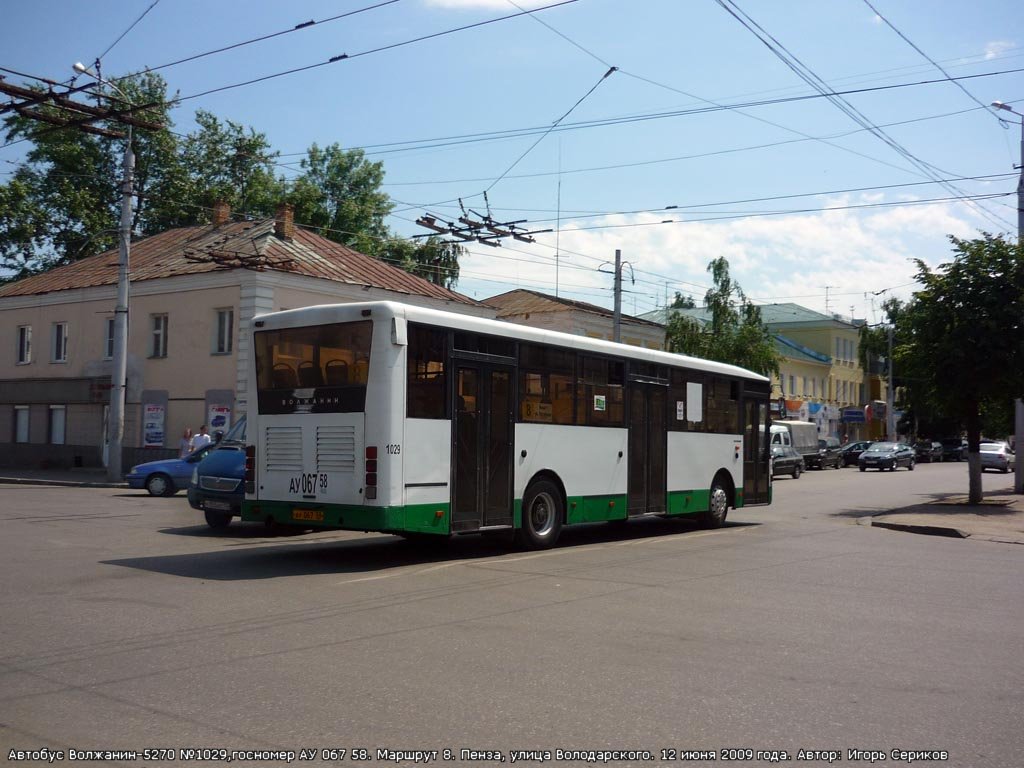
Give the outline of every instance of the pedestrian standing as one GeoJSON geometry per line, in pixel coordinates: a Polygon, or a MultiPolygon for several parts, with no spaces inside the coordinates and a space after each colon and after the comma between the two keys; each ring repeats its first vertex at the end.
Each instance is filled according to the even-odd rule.
{"type": "Polygon", "coordinates": [[[192,431],[190,428],[186,428],[179,443],[179,458],[184,458],[192,451],[192,431]]]}
{"type": "Polygon", "coordinates": [[[208,445],[213,441],[207,430],[207,425],[204,424],[199,427],[199,433],[192,438],[192,448],[194,452],[208,445]]]}

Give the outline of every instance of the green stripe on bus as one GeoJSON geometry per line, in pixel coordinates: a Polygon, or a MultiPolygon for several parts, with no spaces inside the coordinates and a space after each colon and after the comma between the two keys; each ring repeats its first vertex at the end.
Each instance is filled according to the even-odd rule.
{"type": "Polygon", "coordinates": [[[384,507],[376,507],[361,505],[319,504],[314,503],[302,504],[287,502],[248,502],[243,503],[241,519],[245,521],[263,522],[270,518],[281,524],[292,524],[316,528],[340,528],[352,530],[379,531],[383,532],[400,531],[431,533],[446,535],[450,532],[450,504],[439,503],[384,507]],[[311,520],[309,513],[322,514],[322,520],[311,520]]]}
{"type": "Polygon", "coordinates": [[[709,503],[710,491],[705,489],[690,490],[668,491],[668,515],[681,515],[694,514],[707,511],[709,503]]]}
{"type": "Polygon", "coordinates": [[[626,519],[626,495],[599,495],[597,496],[576,496],[568,498],[567,524],[626,519]]]}

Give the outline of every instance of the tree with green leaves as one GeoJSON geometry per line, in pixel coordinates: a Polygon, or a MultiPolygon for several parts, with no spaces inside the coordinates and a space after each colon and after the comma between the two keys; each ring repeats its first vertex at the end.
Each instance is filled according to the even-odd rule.
{"type": "Polygon", "coordinates": [[[689,295],[684,296],[684,295],[677,291],[672,302],[668,305],[670,309],[692,309],[696,307],[693,297],[689,295]]]}
{"type": "Polygon", "coordinates": [[[399,238],[393,238],[384,243],[377,257],[444,288],[453,288],[458,281],[459,273],[458,259],[465,251],[459,245],[434,236],[416,241],[399,238]]]}
{"type": "Polygon", "coordinates": [[[969,503],[978,504],[982,497],[979,445],[983,414],[997,405],[1024,396],[1024,245],[985,233],[981,238],[966,241],[952,236],[954,259],[933,269],[918,259],[916,279],[922,284],[899,317],[900,338],[894,352],[896,368],[911,380],[918,400],[965,426],[968,435],[969,503]]]}
{"type": "Polygon", "coordinates": [[[736,365],[766,375],[779,375],[780,359],[771,334],[763,322],[759,308],[747,299],[741,287],[730,277],[728,261],[722,256],[708,263],[707,271],[711,273],[713,284],[704,297],[704,307],[708,315],[706,323],[678,312],[671,316],[666,328],[666,338],[669,351],[686,354],[736,365]]]}
{"type": "MultiPolygon", "coordinates": [[[[114,247],[117,241],[123,139],[94,135],[71,129],[60,129],[14,113],[4,120],[7,141],[30,140],[33,146],[8,183],[0,186],[0,268],[8,279],[16,279],[114,247]]],[[[176,141],[169,129],[171,123],[165,81],[157,74],[145,73],[119,81],[119,87],[134,105],[154,105],[134,113],[142,119],[167,126],[161,131],[134,130],[136,208],[134,212],[134,227],[147,232],[151,196],[176,158],[176,141]]],[[[121,107],[123,99],[110,94],[99,101],[104,106],[121,107]]],[[[115,121],[106,121],[98,124],[110,130],[125,131],[125,126],[115,121]]],[[[55,115],[58,108],[43,103],[37,110],[55,115]]]]}
{"type": "Polygon", "coordinates": [[[295,207],[296,219],[328,238],[347,244],[364,253],[376,255],[382,251],[386,242],[392,237],[383,221],[392,208],[388,197],[381,189],[384,177],[383,163],[367,160],[361,149],[345,150],[336,143],[322,149],[314,143],[301,163],[304,172],[293,182],[288,199],[295,207]]]}
{"type": "MultiPolygon", "coordinates": [[[[155,131],[135,129],[133,139],[135,158],[133,232],[146,237],[172,228],[208,223],[214,202],[223,201],[239,216],[264,217],[273,215],[281,201],[293,203],[296,222],[330,239],[386,261],[449,288],[458,280],[458,259],[463,249],[434,238],[419,242],[400,242],[384,223],[393,206],[381,188],[384,177],[383,163],[368,160],[362,150],[346,150],[336,143],[326,147],[310,146],[297,177],[287,181],[277,170],[279,156],[263,133],[205,111],[195,113],[196,128],[185,136],[173,132],[165,81],[149,72],[117,81],[132,105],[156,104],[136,114],[165,127],[155,131]]],[[[0,282],[17,279],[112,248],[117,244],[123,140],[58,128],[15,114],[6,119],[7,140],[28,139],[33,145],[25,161],[0,188],[0,282]]],[[[108,91],[102,103],[115,97],[108,91]]],[[[124,130],[119,123],[104,126],[124,130]]]]}

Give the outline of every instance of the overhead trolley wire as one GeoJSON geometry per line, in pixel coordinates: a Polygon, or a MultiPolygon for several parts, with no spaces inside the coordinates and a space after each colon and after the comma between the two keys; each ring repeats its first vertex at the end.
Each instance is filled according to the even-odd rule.
{"type": "Polygon", "coordinates": [[[181,102],[266,81],[284,76],[318,68],[342,61],[349,60],[385,51],[488,25],[534,13],[574,3],[579,0],[562,0],[527,12],[516,13],[472,23],[398,42],[350,54],[344,53],[334,56],[327,60],[266,75],[240,82],[218,87],[175,99],[175,102],[181,102]]]}
{"type": "Polygon", "coordinates": [[[998,116],[991,112],[988,105],[978,99],[959,82],[953,79],[950,75],[938,62],[933,59],[914,43],[872,4],[871,0],[862,0],[888,27],[946,77],[946,79],[961,90],[970,99],[990,113],[998,120],[998,116]]]}

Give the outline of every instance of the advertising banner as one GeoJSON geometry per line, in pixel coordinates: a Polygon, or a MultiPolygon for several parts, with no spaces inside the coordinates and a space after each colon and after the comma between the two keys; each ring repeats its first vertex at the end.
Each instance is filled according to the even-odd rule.
{"type": "Polygon", "coordinates": [[[145,404],[143,414],[143,447],[163,447],[165,440],[165,405],[145,404]]]}
{"type": "Polygon", "coordinates": [[[208,413],[208,427],[211,434],[217,431],[227,431],[231,424],[231,407],[226,405],[210,405],[208,413]]]}

